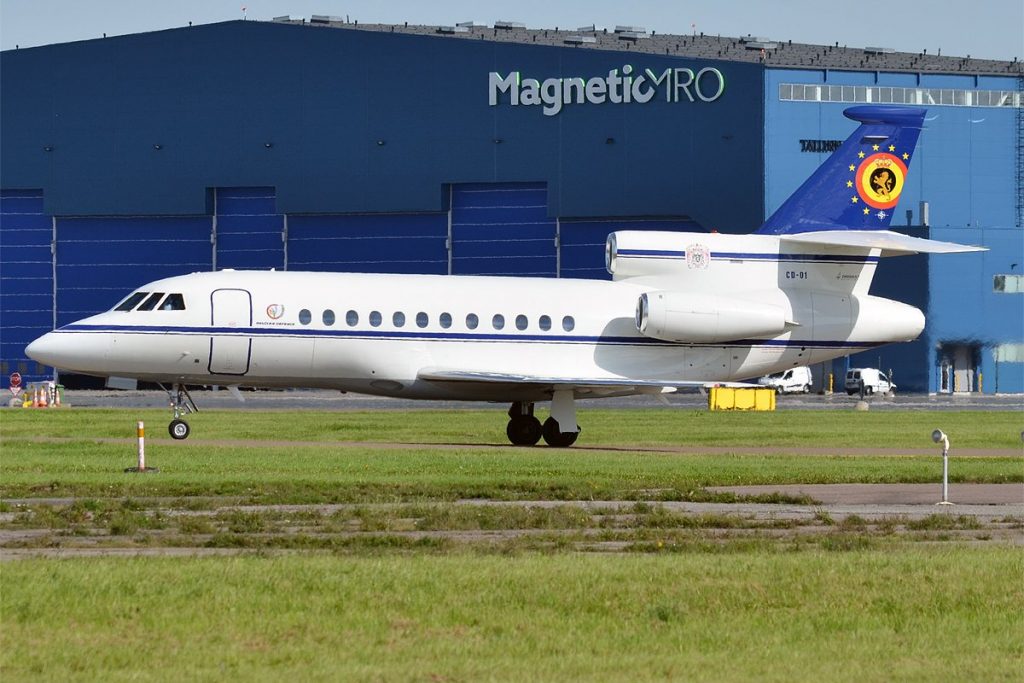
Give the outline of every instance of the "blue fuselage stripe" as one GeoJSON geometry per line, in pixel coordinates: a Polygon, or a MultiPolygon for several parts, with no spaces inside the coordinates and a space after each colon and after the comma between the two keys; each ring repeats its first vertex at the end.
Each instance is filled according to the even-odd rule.
{"type": "Polygon", "coordinates": [[[206,336],[281,337],[312,338],[377,339],[465,342],[525,342],[559,344],[573,343],[679,347],[684,346],[719,347],[752,346],[814,348],[866,348],[876,346],[881,342],[787,340],[773,339],[742,339],[726,343],[704,344],[692,344],[669,342],[641,336],[598,336],[551,334],[507,334],[381,330],[335,330],[282,327],[253,327],[249,328],[128,325],[88,325],[75,323],[59,328],[57,332],[78,333],[140,334],[206,336]]]}
{"type": "MultiPolygon", "coordinates": [[[[880,258],[876,256],[856,255],[781,253],[711,252],[711,260],[746,260],[792,262],[854,263],[877,263],[880,258]]],[[[637,258],[685,259],[686,251],[621,249],[616,252],[618,257],[637,258]]]]}

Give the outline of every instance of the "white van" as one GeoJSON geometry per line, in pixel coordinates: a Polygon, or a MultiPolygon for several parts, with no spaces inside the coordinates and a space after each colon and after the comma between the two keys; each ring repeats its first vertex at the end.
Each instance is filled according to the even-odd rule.
{"type": "Polygon", "coordinates": [[[878,393],[883,394],[894,394],[896,386],[887,375],[878,369],[872,368],[850,368],[846,374],[845,385],[846,392],[851,396],[859,393],[862,380],[865,395],[878,393]]]}
{"type": "Polygon", "coordinates": [[[762,386],[774,388],[777,393],[808,393],[813,383],[810,367],[801,366],[789,369],[783,372],[776,373],[760,378],[757,383],[762,386]]]}

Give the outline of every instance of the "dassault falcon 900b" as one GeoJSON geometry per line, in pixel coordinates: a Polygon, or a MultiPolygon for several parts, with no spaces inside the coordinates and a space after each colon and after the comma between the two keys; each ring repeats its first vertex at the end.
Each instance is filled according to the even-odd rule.
{"type": "Polygon", "coordinates": [[[620,231],[608,236],[605,259],[613,281],[502,277],[219,271],[172,277],[143,285],[111,310],[56,329],[28,345],[27,355],[41,363],[89,375],[132,378],[170,384],[175,417],[168,428],[173,438],[186,439],[191,429],[181,416],[194,407],[185,385],[324,388],[394,397],[511,402],[507,434],[512,444],[569,446],[578,438],[575,399],[673,391],[681,387],[738,381],[830,359],[884,344],[916,339],[926,323],[921,310],[867,293],[880,257],[905,254],[974,251],[978,248],[910,237],[887,230],[904,185],[923,122],[923,108],[858,106],[844,112],[861,126],[753,235],[620,231]],[[551,401],[550,417],[542,424],[534,415],[535,402],[551,401]]]}

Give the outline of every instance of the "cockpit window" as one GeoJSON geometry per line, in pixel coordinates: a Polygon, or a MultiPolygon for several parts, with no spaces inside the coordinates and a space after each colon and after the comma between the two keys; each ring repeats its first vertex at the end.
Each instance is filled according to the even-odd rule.
{"type": "Polygon", "coordinates": [[[158,309],[164,311],[171,310],[185,310],[185,305],[182,293],[171,293],[162,301],[158,309]]]}
{"type": "Polygon", "coordinates": [[[136,310],[141,311],[150,311],[154,309],[159,301],[164,297],[164,293],[158,292],[150,295],[136,310]]]}
{"type": "Polygon", "coordinates": [[[135,292],[128,297],[113,310],[119,311],[131,311],[141,300],[147,296],[148,292],[135,292]]]}

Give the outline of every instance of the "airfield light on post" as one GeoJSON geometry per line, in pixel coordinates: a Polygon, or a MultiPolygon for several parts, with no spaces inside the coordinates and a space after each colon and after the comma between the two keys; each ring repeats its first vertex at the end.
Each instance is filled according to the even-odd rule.
{"type": "Polygon", "coordinates": [[[937,505],[953,505],[948,499],[948,463],[949,441],[947,435],[941,430],[937,429],[932,432],[932,439],[936,444],[941,443],[943,447],[942,453],[943,461],[943,476],[942,499],[937,505]]]}

